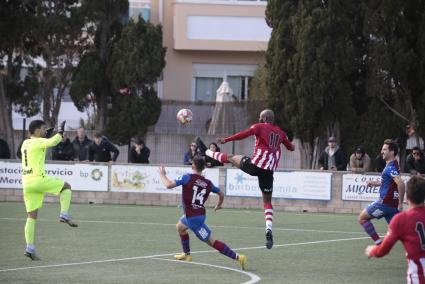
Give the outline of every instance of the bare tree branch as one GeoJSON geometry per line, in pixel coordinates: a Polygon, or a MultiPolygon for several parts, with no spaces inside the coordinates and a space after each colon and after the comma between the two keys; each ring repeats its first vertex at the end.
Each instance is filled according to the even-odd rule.
{"type": "Polygon", "coordinates": [[[384,99],[379,96],[378,95],[378,99],[391,111],[396,115],[402,119],[408,122],[409,122],[411,121],[396,110],[389,105],[384,99]]]}

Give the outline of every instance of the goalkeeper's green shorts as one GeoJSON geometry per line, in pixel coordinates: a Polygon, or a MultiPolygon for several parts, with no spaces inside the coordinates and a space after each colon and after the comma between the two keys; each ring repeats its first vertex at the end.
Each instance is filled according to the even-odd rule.
{"type": "Polygon", "coordinates": [[[42,207],[45,192],[46,193],[57,195],[60,193],[64,185],[64,181],[54,177],[46,176],[41,178],[32,179],[31,181],[27,181],[23,183],[23,192],[24,200],[27,212],[31,212],[42,207]]]}

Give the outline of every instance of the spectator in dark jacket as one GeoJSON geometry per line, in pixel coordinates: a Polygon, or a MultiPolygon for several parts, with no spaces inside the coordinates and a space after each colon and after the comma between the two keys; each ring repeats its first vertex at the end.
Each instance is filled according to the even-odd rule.
{"type": "Polygon", "coordinates": [[[150,149],[147,147],[142,139],[137,139],[133,147],[131,148],[130,153],[130,162],[133,163],[143,163],[147,164],[149,163],[150,149]]]}
{"type": "Polygon", "coordinates": [[[87,138],[84,128],[79,128],[77,131],[77,136],[73,141],[74,160],[79,161],[88,161],[89,159],[89,146],[90,146],[92,142],[91,140],[87,138]]]}
{"type": "Polygon", "coordinates": [[[374,171],[377,172],[381,173],[384,169],[386,167],[386,163],[382,156],[382,154],[378,154],[375,159],[373,165],[374,163],[374,171]]]}
{"type": "Polygon", "coordinates": [[[109,162],[113,161],[115,162],[119,154],[119,150],[104,136],[103,137],[101,133],[95,133],[93,143],[90,145],[89,150],[89,161],[104,162],[109,162]],[[111,151],[113,154],[112,158],[111,156],[111,151]]]}
{"type": "Polygon", "coordinates": [[[337,145],[335,137],[329,137],[328,142],[328,146],[323,150],[321,154],[318,162],[320,170],[330,170],[345,171],[347,166],[347,160],[345,155],[341,148],[337,145]]]}
{"type": "Polygon", "coordinates": [[[416,146],[412,148],[412,153],[407,156],[406,163],[406,172],[416,175],[425,174],[425,158],[422,152],[419,147],[416,146]]]}
{"type": "MultiPolygon", "coordinates": [[[[220,162],[208,156],[205,156],[206,166],[207,167],[209,168],[219,166],[223,166],[223,163],[220,162]]],[[[213,151],[214,152],[220,152],[220,148],[218,146],[215,142],[211,142],[209,146],[209,150],[213,151]]]]}
{"type": "Polygon", "coordinates": [[[184,155],[183,164],[186,165],[191,165],[194,157],[196,155],[197,151],[197,146],[195,142],[191,142],[191,143],[188,150],[184,155]]]}
{"type": "Polygon", "coordinates": [[[0,138],[0,159],[10,159],[11,157],[11,155],[8,143],[3,139],[0,138]]]}
{"type": "Polygon", "coordinates": [[[68,161],[73,160],[74,154],[73,144],[71,142],[66,133],[63,133],[63,134],[61,142],[54,147],[52,149],[52,160],[57,160],[68,161]]]}

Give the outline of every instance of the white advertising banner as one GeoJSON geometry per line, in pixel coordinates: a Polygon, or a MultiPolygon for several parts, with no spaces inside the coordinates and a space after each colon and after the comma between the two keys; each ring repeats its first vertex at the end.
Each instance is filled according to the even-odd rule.
{"type": "MultiPolygon", "coordinates": [[[[70,184],[73,190],[82,191],[107,191],[108,187],[108,166],[104,165],[80,164],[50,164],[46,163],[45,168],[47,175],[62,179],[70,184]]],[[[18,188],[22,188],[21,173],[21,163],[17,162],[0,162],[0,188],[5,188],[9,189],[18,188]]]]}
{"type": "MultiPolygon", "coordinates": [[[[125,165],[111,165],[111,191],[122,192],[137,192],[158,193],[181,194],[181,187],[177,187],[172,189],[167,189],[162,183],[159,176],[158,166],[125,165]]],[[[191,167],[165,167],[167,176],[170,180],[174,180],[183,175],[192,172],[191,167]]],[[[206,178],[212,181],[214,185],[219,186],[219,169],[215,168],[207,168],[204,172],[206,178]]]]}
{"type": "MultiPolygon", "coordinates": [[[[274,172],[273,198],[319,200],[331,200],[331,181],[332,173],[312,172],[295,172],[274,172]]],[[[261,192],[258,183],[258,178],[247,174],[238,169],[227,169],[226,190],[226,195],[229,196],[254,197],[261,197],[261,192]]]]}
{"type": "MultiPolygon", "coordinates": [[[[342,200],[351,201],[374,201],[379,199],[379,186],[369,187],[366,186],[367,181],[374,181],[382,179],[380,175],[374,175],[352,174],[344,174],[342,182],[342,200]]],[[[410,177],[408,176],[402,176],[402,179],[405,183],[410,177]]]]}

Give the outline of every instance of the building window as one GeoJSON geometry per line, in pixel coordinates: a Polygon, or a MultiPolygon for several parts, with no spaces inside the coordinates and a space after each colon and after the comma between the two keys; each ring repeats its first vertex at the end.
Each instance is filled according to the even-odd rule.
{"type": "Polygon", "coordinates": [[[257,68],[257,65],[242,65],[220,64],[193,64],[192,68],[193,76],[192,96],[195,101],[214,102],[216,99],[216,92],[225,77],[232,90],[234,95],[237,100],[244,100],[248,99],[249,95],[248,85],[251,78],[257,68]]]}
{"type": "Polygon", "coordinates": [[[130,0],[129,3],[129,17],[133,19],[133,20],[137,20],[139,16],[140,15],[147,23],[150,19],[151,10],[150,5],[150,1],[148,0],[130,0]]]}
{"type": "Polygon", "coordinates": [[[216,100],[216,91],[219,87],[222,81],[222,78],[215,78],[199,77],[195,77],[195,101],[197,101],[212,102],[216,100]]]}

